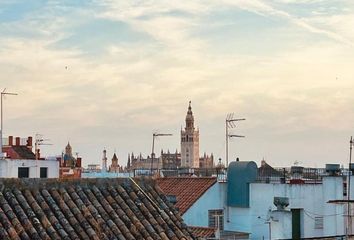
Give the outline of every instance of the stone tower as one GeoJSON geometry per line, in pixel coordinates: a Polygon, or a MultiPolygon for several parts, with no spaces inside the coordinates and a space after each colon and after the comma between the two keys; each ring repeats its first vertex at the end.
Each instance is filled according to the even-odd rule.
{"type": "Polygon", "coordinates": [[[65,148],[65,154],[71,157],[73,156],[72,153],[72,148],[69,142],[68,142],[67,146],[65,148]]]}
{"type": "Polygon", "coordinates": [[[107,154],[105,148],[103,151],[102,166],[102,172],[107,172],[107,154]]]}
{"type": "Polygon", "coordinates": [[[112,172],[119,172],[119,167],[120,167],[118,163],[118,156],[117,158],[116,153],[114,153],[112,160],[112,164],[110,166],[109,171],[112,172]]]}
{"type": "Polygon", "coordinates": [[[194,123],[194,119],[191,106],[191,102],[189,102],[189,105],[185,121],[186,121],[186,125],[184,130],[181,130],[181,167],[198,168],[199,168],[199,130],[195,130],[194,123]]]}

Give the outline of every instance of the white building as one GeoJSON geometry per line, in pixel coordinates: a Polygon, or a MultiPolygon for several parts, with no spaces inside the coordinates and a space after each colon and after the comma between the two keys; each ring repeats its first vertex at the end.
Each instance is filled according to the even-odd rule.
{"type": "Polygon", "coordinates": [[[59,161],[53,159],[47,160],[20,159],[13,159],[5,158],[0,160],[0,178],[59,178],[59,161]]]}
{"type": "MultiPolygon", "coordinates": [[[[216,215],[220,222],[220,230],[249,233],[251,239],[291,239],[344,236],[347,232],[351,234],[354,226],[347,226],[347,204],[334,204],[329,201],[346,202],[346,177],[338,170],[310,169],[306,176],[300,171],[307,171],[298,167],[293,168],[287,175],[282,176],[283,173],[273,169],[272,176],[260,172],[262,168],[258,168],[254,162],[231,162],[229,169],[227,181],[217,181],[208,187],[181,215],[188,226],[207,227],[217,227],[216,215]]],[[[175,193],[176,205],[186,197],[175,193]]],[[[175,180],[173,189],[180,189],[181,193],[185,191],[175,180]]],[[[354,181],[351,179],[351,196],[354,196],[354,181]]],[[[189,187],[182,181],[184,188],[189,187]]],[[[169,191],[162,188],[167,195],[169,191]]],[[[354,214],[352,210],[350,215],[354,214]]]]}
{"type": "Polygon", "coordinates": [[[24,138],[18,138],[20,137],[13,138],[13,136],[9,136],[8,139],[3,140],[4,145],[2,147],[2,155],[0,158],[0,178],[59,178],[59,166],[60,162],[55,158],[49,158],[47,159],[39,157],[41,156],[38,148],[35,154],[32,150],[32,137],[24,138]]]}

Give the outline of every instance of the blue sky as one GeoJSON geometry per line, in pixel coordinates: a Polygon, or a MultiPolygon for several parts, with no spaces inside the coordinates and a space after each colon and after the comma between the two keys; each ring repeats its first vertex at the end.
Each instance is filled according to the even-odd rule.
{"type": "Polygon", "coordinates": [[[117,1],[113,0],[71,1],[7,1],[0,1],[0,87],[19,93],[16,97],[6,97],[5,107],[4,130],[5,134],[25,136],[40,133],[51,139],[53,146],[43,146],[42,152],[48,155],[60,154],[69,140],[84,159],[84,164],[99,163],[103,147],[112,155],[115,149],[121,162],[125,164],[128,152],[150,154],[152,132],[157,131],[174,133],[173,137],[158,140],[156,149],[179,149],[179,131],[184,122],[188,101],[192,101],[196,122],[201,134],[200,154],[205,151],[223,159],[225,154],[224,121],[226,114],[233,111],[236,116],[248,118],[237,128],[237,133],[247,135],[245,139],[232,140],[230,144],[230,157],[259,162],[264,157],[269,163],[277,166],[290,165],[297,161],[304,165],[321,167],[327,162],[346,163],[348,158],[348,138],[353,134],[354,116],[353,100],[354,78],[353,69],[354,49],[354,3],[342,0],[262,0],[178,1],[172,5],[170,1],[117,1]]]}

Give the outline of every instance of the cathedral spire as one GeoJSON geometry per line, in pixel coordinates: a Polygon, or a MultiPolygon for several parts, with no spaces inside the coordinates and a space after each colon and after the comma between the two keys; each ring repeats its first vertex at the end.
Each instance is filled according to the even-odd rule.
{"type": "Polygon", "coordinates": [[[191,105],[191,101],[189,101],[189,104],[187,113],[185,121],[186,121],[186,128],[184,129],[189,130],[194,130],[194,119],[191,105]]]}

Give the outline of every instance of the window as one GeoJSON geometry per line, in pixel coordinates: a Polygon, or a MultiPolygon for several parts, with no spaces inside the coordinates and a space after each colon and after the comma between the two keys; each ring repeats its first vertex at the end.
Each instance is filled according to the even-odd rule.
{"type": "Polygon", "coordinates": [[[217,209],[215,210],[208,210],[208,213],[209,227],[216,228],[218,227],[218,223],[220,227],[220,230],[223,230],[224,228],[224,219],[223,210],[221,209],[217,209]]]}
{"type": "Polygon", "coordinates": [[[19,167],[18,170],[18,178],[29,178],[29,167],[19,167]]]}
{"type": "Polygon", "coordinates": [[[323,217],[315,217],[315,229],[323,229],[323,217]]]}
{"type": "Polygon", "coordinates": [[[47,171],[48,173],[48,168],[46,167],[41,167],[40,170],[40,178],[47,178],[48,177],[47,174],[48,176],[47,171]]]}

